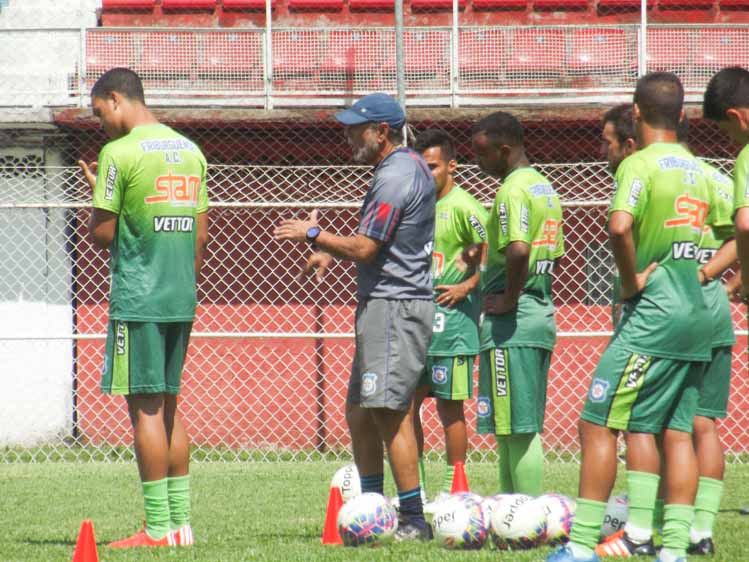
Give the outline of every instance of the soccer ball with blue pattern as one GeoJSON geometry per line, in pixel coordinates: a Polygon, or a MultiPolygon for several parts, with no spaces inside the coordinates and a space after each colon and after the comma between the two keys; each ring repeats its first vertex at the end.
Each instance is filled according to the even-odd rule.
{"type": "Polygon", "coordinates": [[[374,493],[366,493],[355,497],[344,504],[339,513],[337,521],[338,529],[344,545],[349,546],[357,546],[366,545],[373,546],[383,543],[390,539],[397,528],[398,521],[396,510],[384,496],[374,493]]]}
{"type": "Polygon", "coordinates": [[[480,497],[473,494],[455,494],[441,502],[435,510],[432,521],[435,539],[441,542],[446,548],[472,550],[481,549],[487,539],[488,533],[480,497]]]}
{"type": "Polygon", "coordinates": [[[501,550],[524,550],[536,547],[545,542],[547,526],[546,514],[541,504],[531,496],[517,494],[498,503],[492,513],[491,520],[492,527],[491,532],[492,539],[496,547],[501,550]]]}
{"type": "Polygon", "coordinates": [[[575,501],[568,497],[560,494],[551,493],[541,496],[536,500],[542,505],[547,517],[547,528],[546,539],[547,543],[554,545],[568,542],[574,517],[575,509],[576,505],[575,501]]]}

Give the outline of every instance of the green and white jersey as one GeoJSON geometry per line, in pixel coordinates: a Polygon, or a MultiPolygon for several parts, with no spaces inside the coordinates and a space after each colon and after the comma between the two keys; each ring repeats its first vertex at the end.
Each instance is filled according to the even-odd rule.
{"type": "Polygon", "coordinates": [[[658,357],[690,361],[710,361],[712,322],[697,276],[699,246],[705,222],[712,225],[713,195],[699,161],[688,151],[676,143],[655,143],[626,158],[617,169],[615,191],[609,213],[622,211],[634,216],[632,231],[636,255],[636,271],[640,272],[655,261],[659,266],[651,273],[643,292],[623,302],[621,319],[611,340],[631,352],[658,357]]]}
{"type": "Polygon", "coordinates": [[[165,125],[156,124],[136,127],[128,134],[105,145],[99,154],[97,181],[93,196],[93,207],[118,214],[115,237],[110,248],[111,293],[109,314],[111,319],[132,321],[169,322],[193,321],[195,313],[196,297],[195,254],[197,215],[207,211],[206,160],[195,144],[165,125]]]}
{"type": "MultiPolygon", "coordinates": [[[[734,237],[735,229],[732,217],[734,208],[733,181],[707,162],[699,161],[713,195],[714,210],[712,214],[712,224],[704,226],[697,260],[701,266],[706,264],[723,244],[727,238],[734,237]]],[[[730,346],[735,343],[735,338],[729,300],[720,280],[716,279],[703,286],[703,291],[706,303],[712,314],[712,348],[730,346]]]]}
{"type": "MultiPolygon", "coordinates": [[[[437,201],[436,206],[433,258],[433,274],[434,285],[454,285],[462,282],[472,275],[472,271],[460,266],[456,260],[467,246],[484,242],[486,238],[485,228],[487,212],[476,199],[456,184],[449,193],[437,201]]],[[[469,294],[467,298],[452,308],[435,305],[435,315],[432,339],[428,352],[429,356],[477,355],[479,351],[478,324],[480,313],[480,301],[477,289],[469,294]]],[[[435,290],[435,297],[439,294],[435,290]]]]}
{"type": "Polygon", "coordinates": [[[742,149],[737,158],[733,174],[735,210],[745,207],[749,207],[749,144],[742,149]]]}
{"type": "Polygon", "coordinates": [[[548,180],[532,167],[514,170],[504,181],[496,196],[487,224],[488,250],[485,268],[481,276],[481,289],[483,295],[502,293],[506,285],[506,267],[505,248],[512,242],[525,242],[530,248],[527,280],[515,310],[503,315],[485,315],[481,328],[481,351],[496,347],[529,346],[553,350],[556,336],[556,326],[554,318],[554,307],[551,296],[552,275],[555,261],[564,254],[564,241],[562,225],[562,212],[559,197],[548,180]]]}

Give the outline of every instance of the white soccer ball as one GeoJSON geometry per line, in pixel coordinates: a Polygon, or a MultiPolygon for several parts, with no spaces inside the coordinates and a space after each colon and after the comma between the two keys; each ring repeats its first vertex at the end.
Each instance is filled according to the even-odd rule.
{"type": "Polygon", "coordinates": [[[436,506],[432,521],[435,538],[447,548],[472,550],[481,549],[487,538],[488,532],[483,513],[481,502],[476,500],[473,494],[455,494],[442,501],[436,506]]]}
{"type": "Polygon", "coordinates": [[[331,482],[331,488],[336,487],[340,489],[342,497],[345,502],[361,494],[361,487],[359,474],[355,464],[348,464],[338,470],[334,475],[331,482]]]}
{"type": "Polygon", "coordinates": [[[491,515],[498,505],[499,503],[508,498],[512,498],[514,494],[496,494],[496,495],[484,497],[482,500],[482,507],[484,514],[486,525],[489,530],[491,530],[491,515]]]}
{"type": "Polygon", "coordinates": [[[626,495],[611,496],[607,504],[603,523],[601,529],[601,537],[606,538],[622,529],[626,523],[628,516],[628,500],[626,495]]]}
{"type": "Polygon", "coordinates": [[[492,513],[491,520],[491,529],[492,539],[496,547],[501,550],[521,550],[533,548],[544,542],[547,528],[546,515],[542,505],[531,497],[523,494],[518,494],[498,502],[492,513]]]}
{"type": "Polygon", "coordinates": [[[546,515],[547,521],[546,541],[550,544],[563,544],[568,541],[574,517],[576,503],[570,498],[561,494],[551,493],[539,497],[536,501],[541,504],[546,515]]]}
{"type": "Polygon", "coordinates": [[[376,545],[389,541],[397,528],[398,520],[396,511],[388,499],[378,493],[366,493],[354,497],[343,505],[339,513],[337,521],[338,529],[343,542],[347,546],[376,545]]]}

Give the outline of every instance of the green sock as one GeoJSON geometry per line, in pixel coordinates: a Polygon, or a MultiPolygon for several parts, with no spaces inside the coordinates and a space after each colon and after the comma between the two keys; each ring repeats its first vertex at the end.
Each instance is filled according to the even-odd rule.
{"type": "Polygon", "coordinates": [[[169,531],[169,523],[170,519],[168,489],[167,477],[158,481],[146,482],[142,482],[146,521],[146,531],[151,538],[156,539],[160,539],[167,535],[169,531]]]}
{"type": "Polygon", "coordinates": [[[689,542],[689,533],[694,515],[694,507],[690,505],[676,504],[666,504],[664,510],[663,548],[676,557],[686,557],[686,552],[689,542]]]}
{"type": "Polygon", "coordinates": [[[426,489],[425,470],[424,466],[423,457],[419,457],[418,464],[419,480],[421,489],[426,496],[426,489]]]}
{"type": "Polygon", "coordinates": [[[585,556],[590,557],[599,541],[602,523],[606,512],[606,503],[582,498],[578,498],[574,522],[571,531],[570,542],[578,547],[576,550],[585,556]]]}
{"type": "Polygon", "coordinates": [[[189,475],[178,477],[171,477],[167,478],[168,490],[168,498],[170,517],[170,529],[175,530],[185,525],[190,523],[190,494],[189,475]]]}
{"type": "Polygon", "coordinates": [[[542,494],[542,487],[543,465],[544,461],[542,445],[539,434],[518,434],[507,437],[508,447],[510,458],[510,467],[514,489],[514,493],[526,494],[534,497],[542,494]]]}
{"type": "Polygon", "coordinates": [[[633,540],[643,543],[652,537],[653,519],[660,478],[657,474],[627,470],[628,507],[627,531],[633,540]]]}
{"type": "Polygon", "coordinates": [[[497,444],[499,476],[499,493],[514,493],[514,488],[512,480],[511,460],[506,436],[496,436],[497,444]]]}
{"type": "Polygon", "coordinates": [[[657,529],[662,530],[664,523],[664,499],[660,498],[657,498],[654,506],[652,526],[654,530],[657,529]]]}
{"type": "Polygon", "coordinates": [[[449,494],[451,491],[454,474],[454,465],[447,464],[446,467],[443,478],[442,488],[442,492],[449,494]]]}
{"type": "Polygon", "coordinates": [[[711,536],[715,520],[720,506],[723,490],[723,481],[700,476],[697,493],[694,506],[695,511],[694,516],[693,529],[704,537],[711,536]]]}

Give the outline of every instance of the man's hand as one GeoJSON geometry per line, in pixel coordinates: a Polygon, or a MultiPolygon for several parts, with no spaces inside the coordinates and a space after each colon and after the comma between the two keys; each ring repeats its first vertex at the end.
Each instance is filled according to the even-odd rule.
{"type": "Polygon", "coordinates": [[[306,236],[309,229],[314,226],[318,226],[318,210],[312,210],[307,221],[288,219],[283,220],[279,226],[274,231],[274,236],[276,240],[289,240],[299,242],[303,242],[307,240],[306,236]]]}
{"type": "Polygon", "coordinates": [[[657,262],[652,262],[643,272],[635,274],[636,282],[635,287],[628,287],[626,288],[622,285],[620,293],[623,300],[626,300],[641,292],[644,288],[651,273],[657,268],[658,264],[657,262]]]}
{"type": "Polygon", "coordinates": [[[301,273],[300,277],[306,276],[312,274],[314,271],[318,283],[321,282],[330,265],[333,260],[333,256],[325,252],[314,252],[309,257],[301,273]]]}
{"type": "Polygon", "coordinates": [[[516,308],[518,302],[510,302],[505,293],[501,293],[499,294],[493,294],[485,296],[482,303],[482,311],[487,314],[496,315],[506,314],[516,308]]]}
{"type": "Polygon", "coordinates": [[[466,299],[471,291],[470,287],[463,283],[461,283],[454,285],[439,285],[434,287],[434,291],[443,291],[436,297],[436,303],[441,306],[445,306],[451,308],[466,299]]]}
{"type": "Polygon", "coordinates": [[[92,191],[93,191],[96,185],[96,173],[98,165],[99,164],[95,161],[88,164],[82,160],[78,160],[78,164],[80,168],[83,173],[86,180],[92,191]]]}
{"type": "Polygon", "coordinates": [[[454,261],[454,265],[458,271],[463,272],[467,271],[469,268],[474,269],[479,266],[482,256],[482,244],[474,244],[465,248],[463,252],[457,256],[454,261]]]}

